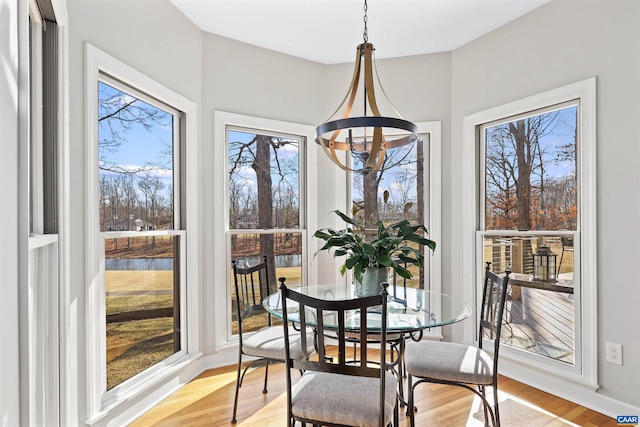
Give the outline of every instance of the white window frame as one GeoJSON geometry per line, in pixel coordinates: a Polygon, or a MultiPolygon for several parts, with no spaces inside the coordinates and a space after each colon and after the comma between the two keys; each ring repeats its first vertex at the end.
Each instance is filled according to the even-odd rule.
{"type": "Polygon", "coordinates": [[[276,231],[302,233],[302,277],[303,285],[317,285],[317,263],[313,262],[313,252],[315,247],[310,238],[317,227],[316,168],[315,129],[311,126],[220,111],[214,111],[214,145],[213,152],[214,166],[213,189],[214,199],[222,202],[224,207],[215,210],[213,229],[224,230],[224,233],[216,233],[214,237],[214,253],[226,255],[215,257],[214,265],[215,277],[214,283],[220,284],[214,288],[215,300],[214,320],[215,344],[216,350],[238,346],[238,336],[231,334],[231,299],[229,278],[230,264],[230,232],[229,226],[228,191],[228,159],[227,132],[229,128],[254,132],[277,135],[281,134],[301,137],[300,157],[301,191],[301,216],[300,221],[301,225],[300,229],[290,230],[285,229],[276,231]]]}
{"type": "MultiPolygon", "coordinates": [[[[576,315],[581,326],[581,336],[575,336],[576,346],[581,345],[581,360],[576,362],[582,369],[576,369],[572,366],[562,366],[558,363],[540,363],[540,358],[515,357],[505,345],[501,351],[501,372],[537,387],[544,389],[560,378],[569,379],[581,390],[597,390],[597,267],[596,222],[596,78],[591,78],[463,117],[463,210],[462,263],[465,301],[475,301],[473,313],[477,313],[477,283],[482,280],[482,272],[477,266],[476,254],[483,245],[478,233],[481,204],[477,192],[480,184],[478,130],[481,125],[569,101],[578,100],[579,110],[577,119],[579,138],[577,157],[579,186],[578,195],[578,231],[580,235],[580,265],[576,266],[581,279],[581,295],[576,295],[576,315]]],[[[466,342],[477,342],[475,321],[465,323],[464,338],[466,342]]]]}
{"type": "MultiPolygon", "coordinates": [[[[71,416],[70,380],[65,376],[69,373],[65,345],[69,334],[64,327],[67,318],[64,299],[69,288],[61,289],[61,284],[67,283],[64,279],[67,270],[61,271],[60,251],[65,249],[60,243],[58,234],[44,234],[44,179],[43,162],[48,160],[43,155],[43,133],[44,120],[42,108],[44,98],[43,87],[44,66],[43,55],[45,51],[43,33],[46,23],[35,0],[21,2],[19,21],[20,30],[19,47],[21,75],[28,76],[20,82],[20,103],[26,106],[20,119],[20,126],[23,130],[20,142],[21,162],[23,158],[26,173],[20,174],[21,188],[27,203],[27,216],[32,221],[24,228],[28,232],[26,266],[26,283],[20,286],[20,299],[21,351],[29,357],[21,367],[20,409],[23,423],[31,425],[63,425],[71,416]]],[[[63,191],[61,184],[66,173],[63,169],[65,149],[68,145],[66,121],[67,116],[66,67],[66,10],[64,4],[54,0],[51,5],[55,16],[56,35],[57,80],[49,82],[57,87],[58,94],[57,103],[54,108],[58,118],[56,141],[58,178],[54,185],[59,189],[57,199],[58,229],[65,230],[63,191]]]]}
{"type": "MultiPolygon", "coordinates": [[[[423,195],[428,202],[424,213],[425,225],[429,232],[429,238],[436,242],[436,250],[432,252],[427,250],[425,257],[429,265],[429,279],[430,289],[437,293],[442,291],[442,258],[441,233],[442,215],[441,209],[442,203],[442,160],[441,121],[432,121],[428,122],[416,122],[418,137],[426,137],[429,141],[427,158],[428,164],[423,165],[429,176],[429,185],[424,187],[427,194],[423,195]]],[[[347,177],[347,203],[345,212],[350,212],[352,204],[352,172],[348,172],[347,177]]],[[[441,340],[443,336],[441,327],[427,329],[422,336],[434,340],[441,340]]],[[[437,316],[441,313],[441,301],[436,301],[432,309],[437,316]]],[[[345,279],[351,281],[351,270],[345,279]]]]}
{"type": "MultiPolygon", "coordinates": [[[[87,341],[86,363],[87,367],[87,424],[94,424],[117,415],[125,420],[129,410],[138,403],[134,398],[138,395],[148,397],[163,381],[200,357],[199,327],[198,234],[198,198],[197,108],[196,104],[93,46],[86,43],[85,83],[86,175],[86,261],[87,305],[86,309],[87,341]],[[98,94],[97,86],[102,74],[106,74],[169,105],[183,113],[184,138],[182,142],[185,170],[182,175],[186,181],[186,222],[188,226],[178,230],[156,231],[153,235],[181,235],[181,255],[181,314],[182,340],[181,351],[108,391],[106,389],[105,298],[103,233],[99,231],[98,180],[98,94]]],[[[135,232],[121,232],[118,237],[140,236],[135,232]]]]}

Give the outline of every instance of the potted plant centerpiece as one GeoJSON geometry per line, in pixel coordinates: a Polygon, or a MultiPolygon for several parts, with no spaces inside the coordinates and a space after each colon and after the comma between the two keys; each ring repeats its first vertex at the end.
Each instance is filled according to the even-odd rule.
{"type": "Polygon", "coordinates": [[[412,279],[412,272],[403,266],[407,263],[421,268],[424,264],[424,256],[417,247],[412,247],[411,243],[428,247],[433,251],[436,246],[435,242],[425,237],[428,231],[424,225],[413,225],[406,219],[386,226],[381,220],[375,224],[377,230],[369,236],[364,225],[360,224],[337,209],[335,213],[348,224],[352,226],[341,230],[326,228],[316,231],[314,237],[321,239],[326,243],[318,250],[333,250],[333,257],[346,256],[345,263],[339,268],[342,275],[348,270],[353,270],[358,296],[373,295],[378,293],[382,290],[380,284],[388,280],[389,268],[403,278],[412,279]]]}

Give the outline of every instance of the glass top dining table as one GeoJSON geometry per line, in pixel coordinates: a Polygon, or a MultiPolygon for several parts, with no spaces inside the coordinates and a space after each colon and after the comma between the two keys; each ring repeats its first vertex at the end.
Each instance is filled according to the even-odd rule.
{"type": "MultiPolygon", "coordinates": [[[[387,333],[409,333],[435,327],[451,324],[466,319],[471,313],[470,306],[462,300],[440,292],[397,286],[391,286],[387,289],[389,294],[387,306],[387,333]]],[[[355,285],[335,284],[291,288],[295,291],[311,297],[327,300],[345,300],[357,298],[355,285]]],[[[276,292],[263,300],[263,305],[267,311],[277,317],[282,318],[282,303],[281,292],[276,292]]],[[[380,328],[380,313],[374,310],[367,315],[367,331],[374,332],[380,328]]],[[[346,328],[357,332],[360,328],[360,316],[356,313],[347,316],[346,323],[346,328]]],[[[287,301],[288,321],[299,322],[299,314],[293,301],[287,301]]],[[[325,328],[337,328],[337,317],[330,314],[324,313],[323,320],[325,328]]],[[[308,324],[309,319],[313,319],[314,313],[309,313],[306,317],[308,324]]]]}

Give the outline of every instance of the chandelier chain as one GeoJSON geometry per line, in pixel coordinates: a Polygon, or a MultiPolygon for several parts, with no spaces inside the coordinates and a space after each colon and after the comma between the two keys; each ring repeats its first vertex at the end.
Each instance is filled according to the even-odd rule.
{"type": "Polygon", "coordinates": [[[363,39],[366,44],[368,41],[368,31],[367,24],[368,20],[367,11],[368,7],[367,4],[367,0],[365,0],[364,3],[364,19],[363,17],[364,24],[363,39]]]}

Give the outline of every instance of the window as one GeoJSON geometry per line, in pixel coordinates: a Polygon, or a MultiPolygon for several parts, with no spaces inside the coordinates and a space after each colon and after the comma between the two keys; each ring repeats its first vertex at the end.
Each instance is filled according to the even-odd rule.
{"type": "Polygon", "coordinates": [[[98,84],[99,226],[104,240],[107,376],[107,390],[112,388],[181,350],[180,326],[180,240],[184,239],[179,214],[181,202],[173,188],[179,188],[180,128],[180,112],[166,105],[162,105],[105,75],[98,84]]]}
{"type": "Polygon", "coordinates": [[[88,158],[88,226],[90,242],[87,253],[89,281],[86,323],[97,326],[88,329],[89,375],[88,382],[90,419],[119,406],[132,405],[129,396],[150,391],[155,382],[175,372],[195,355],[198,348],[197,329],[197,286],[188,286],[187,277],[197,283],[196,247],[197,183],[195,177],[195,107],[192,103],[93,47],[87,45],[87,105],[95,105],[96,109],[89,109],[87,122],[88,158]]]}
{"type": "MultiPolygon", "coordinates": [[[[276,292],[278,288],[276,278],[285,277],[290,286],[302,285],[302,245],[301,218],[305,216],[301,209],[301,173],[301,150],[305,145],[300,137],[293,136],[271,135],[228,127],[227,132],[228,166],[229,176],[228,180],[229,232],[231,261],[235,261],[241,265],[255,265],[261,262],[263,256],[267,257],[269,292],[276,292]]],[[[235,298],[233,280],[228,280],[231,285],[230,294],[235,298]]],[[[266,323],[253,325],[257,329],[267,324],[266,323]]],[[[264,299],[267,295],[260,295],[259,299],[264,299]]]]}
{"type": "MultiPolygon", "coordinates": [[[[406,219],[415,224],[428,224],[430,219],[428,216],[430,204],[429,146],[431,142],[428,134],[424,134],[414,143],[388,151],[381,167],[378,171],[362,174],[352,173],[351,185],[351,214],[355,220],[364,225],[368,229],[375,229],[375,222],[381,221],[387,224],[406,219]]],[[[418,249],[425,254],[425,266],[421,269],[415,266],[406,266],[413,273],[413,278],[408,281],[406,285],[430,290],[429,271],[430,252],[427,248],[422,247],[418,249]]],[[[354,163],[364,163],[366,159],[351,158],[354,163]]]]}
{"type": "MultiPolygon", "coordinates": [[[[223,180],[226,205],[224,247],[227,255],[220,267],[227,274],[221,282],[226,284],[226,288],[219,291],[227,303],[221,312],[226,314],[226,319],[216,317],[216,322],[225,326],[218,344],[233,340],[237,330],[234,308],[235,289],[233,279],[232,260],[243,265],[255,265],[266,255],[268,262],[270,292],[278,292],[278,277],[285,277],[289,286],[305,286],[314,280],[310,272],[309,252],[307,248],[309,227],[312,222],[309,205],[313,204],[307,190],[313,179],[309,170],[308,141],[312,140],[312,128],[305,126],[220,112],[215,112],[216,136],[226,143],[215,146],[224,147],[225,175],[223,180]]],[[[266,317],[254,325],[255,329],[266,325],[266,317]]],[[[260,300],[267,295],[259,295],[260,300]]]]}
{"type": "MultiPolygon", "coordinates": [[[[405,218],[416,224],[423,223],[429,231],[429,238],[435,241],[437,245],[441,245],[441,122],[417,122],[419,138],[416,143],[390,151],[379,171],[367,175],[351,174],[350,185],[351,212],[358,221],[369,226],[380,220],[387,222],[397,221],[405,218]]],[[[406,285],[436,291],[441,291],[441,246],[437,246],[436,251],[432,252],[425,247],[425,264],[423,269],[410,267],[414,277],[406,285]]],[[[436,338],[440,332],[434,329],[425,333],[430,336],[436,338]]]]}
{"type": "Polygon", "coordinates": [[[491,269],[497,272],[512,271],[512,278],[526,282],[540,280],[546,282],[547,290],[512,284],[502,343],[514,348],[571,365],[576,367],[575,331],[579,321],[575,315],[575,297],[580,295],[580,283],[575,273],[575,265],[580,265],[580,259],[574,251],[574,241],[579,239],[577,227],[578,210],[577,195],[578,178],[576,165],[577,153],[577,114],[580,107],[575,101],[532,112],[525,117],[510,118],[505,122],[489,123],[480,127],[480,150],[482,154],[484,183],[480,191],[483,206],[480,227],[484,231],[482,263],[491,262],[491,269]]]}
{"type": "MultiPolygon", "coordinates": [[[[493,271],[502,272],[508,269],[513,272],[502,340],[505,359],[522,369],[522,365],[573,379],[591,387],[596,384],[596,366],[595,184],[595,79],[591,79],[465,117],[464,140],[464,183],[467,188],[475,188],[477,192],[467,192],[465,198],[464,261],[465,277],[479,285],[485,263],[490,262],[493,271]],[[475,267],[467,268],[465,258],[475,267]]],[[[467,300],[473,300],[479,293],[478,287],[465,289],[467,300]]],[[[466,338],[473,341],[473,330],[467,327],[466,338]]]]}
{"type": "Polygon", "coordinates": [[[59,88],[63,86],[59,75],[58,62],[61,57],[58,50],[59,34],[54,10],[48,2],[31,0],[29,4],[29,12],[28,53],[28,87],[23,89],[28,95],[28,139],[25,143],[28,162],[28,184],[22,188],[28,189],[28,233],[27,286],[21,288],[23,305],[20,310],[23,314],[27,332],[25,349],[29,356],[26,370],[28,381],[24,389],[26,416],[22,423],[37,425],[58,425],[65,416],[64,409],[65,396],[60,392],[66,380],[61,378],[61,343],[64,338],[60,326],[62,319],[59,302],[61,295],[58,266],[59,258],[58,217],[59,185],[58,170],[59,136],[58,121],[65,115],[59,108],[59,88]]]}

